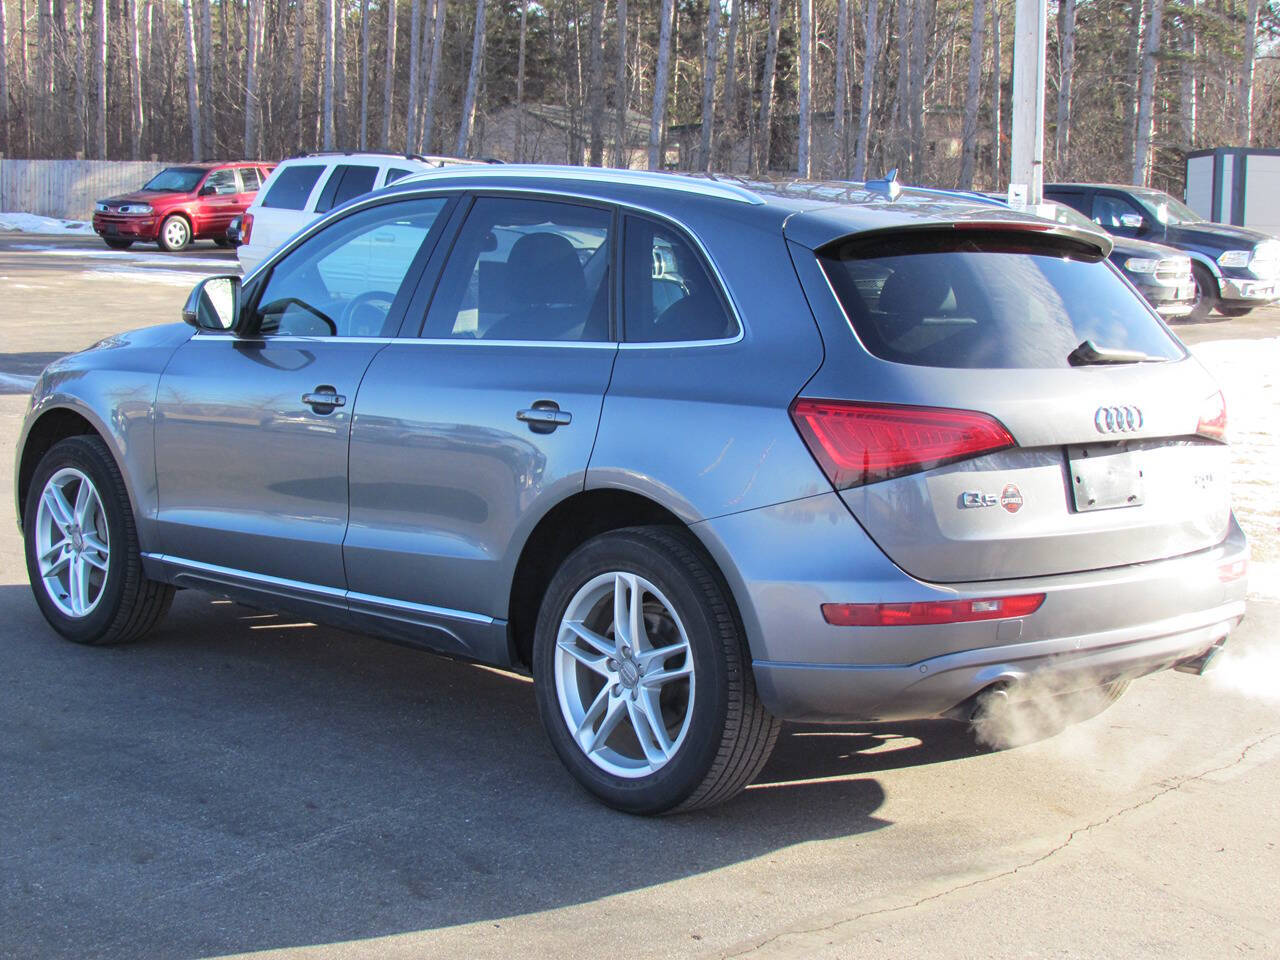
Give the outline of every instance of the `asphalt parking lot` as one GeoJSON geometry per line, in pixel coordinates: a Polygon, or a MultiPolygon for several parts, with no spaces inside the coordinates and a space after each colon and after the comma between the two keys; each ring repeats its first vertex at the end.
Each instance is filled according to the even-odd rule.
{"type": "MultiPolygon", "coordinates": [[[[605,810],[574,786],[544,739],[527,679],[438,658],[185,591],[156,635],[130,648],[86,649],[57,639],[41,618],[27,588],[21,541],[10,516],[0,529],[0,955],[16,957],[188,957],[274,951],[289,957],[1038,957],[1280,956],[1280,596],[1264,577],[1220,667],[1202,679],[1169,672],[1137,682],[1112,709],[1056,738],[1010,751],[988,752],[957,725],[788,726],[761,780],[734,803],[703,813],[646,821],[605,810]]],[[[146,247],[115,255],[94,242],[0,233],[0,504],[12,511],[11,459],[31,379],[48,360],[118,331],[172,319],[198,276],[235,271],[234,254],[202,244],[174,257],[146,247]]],[[[1280,468],[1271,427],[1254,425],[1242,450],[1242,515],[1260,557],[1280,560],[1272,466],[1280,468]]],[[[1178,327],[1192,348],[1235,339],[1279,361],[1280,308],[1241,319],[1178,327]]],[[[1276,400],[1272,379],[1245,396],[1276,400]]]]}

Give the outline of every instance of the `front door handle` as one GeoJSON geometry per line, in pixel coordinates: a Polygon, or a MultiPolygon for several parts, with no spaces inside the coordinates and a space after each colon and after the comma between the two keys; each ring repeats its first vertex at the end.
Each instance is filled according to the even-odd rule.
{"type": "Polygon", "coordinates": [[[336,408],[345,406],[347,398],[343,395],[337,393],[336,389],[330,385],[320,385],[312,392],[301,395],[302,402],[313,408],[314,412],[321,414],[332,413],[336,408]]]}
{"type": "Polygon", "coordinates": [[[516,418],[528,424],[531,431],[538,433],[549,433],[561,426],[568,425],[572,420],[572,413],[560,410],[558,405],[555,401],[541,400],[535,402],[531,408],[524,409],[517,411],[516,418]]]}

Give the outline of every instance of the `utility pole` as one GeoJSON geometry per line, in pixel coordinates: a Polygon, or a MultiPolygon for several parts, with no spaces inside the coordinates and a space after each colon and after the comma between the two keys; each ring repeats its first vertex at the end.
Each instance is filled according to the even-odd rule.
{"type": "Polygon", "coordinates": [[[1011,165],[1009,197],[1011,203],[1040,204],[1043,198],[1043,159],[1047,0],[1015,0],[1015,27],[1013,81],[1013,110],[1011,134],[1011,165]]]}

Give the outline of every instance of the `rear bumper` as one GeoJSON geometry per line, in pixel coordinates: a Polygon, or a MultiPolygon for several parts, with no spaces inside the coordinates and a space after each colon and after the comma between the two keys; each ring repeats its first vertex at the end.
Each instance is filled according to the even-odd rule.
{"type": "Polygon", "coordinates": [[[1232,517],[1226,538],[1216,546],[1172,559],[1072,574],[946,585],[921,582],[902,571],[874,544],[833,493],[702,522],[693,526],[723,570],[736,597],[750,644],[757,687],[766,706],[778,717],[795,720],[900,720],[944,716],[991,684],[1016,682],[1040,670],[1061,674],[1064,685],[1091,686],[1154,672],[1195,657],[1221,641],[1245,614],[1246,579],[1220,580],[1221,568],[1249,556],[1245,536],[1232,517]],[[836,627],[821,616],[821,603],[900,602],[992,597],[1043,592],[1046,600],[1036,613],[1021,619],[904,627],[836,627]]]}
{"type": "Polygon", "coordinates": [[[1198,657],[1223,640],[1244,615],[1245,603],[1241,599],[1209,611],[1105,633],[977,649],[938,656],[914,664],[893,666],[825,665],[755,662],[755,679],[762,698],[777,716],[795,720],[900,720],[943,716],[994,684],[1016,684],[1037,673],[1052,671],[1060,680],[1061,688],[1096,686],[1116,680],[1131,679],[1172,667],[1175,663],[1198,657]]]}

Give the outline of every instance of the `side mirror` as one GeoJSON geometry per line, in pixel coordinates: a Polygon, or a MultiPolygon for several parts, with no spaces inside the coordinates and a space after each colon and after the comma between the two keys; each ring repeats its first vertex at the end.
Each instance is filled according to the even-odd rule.
{"type": "Polygon", "coordinates": [[[191,292],[182,311],[182,320],[197,329],[223,332],[235,330],[239,322],[241,279],[237,276],[214,276],[201,281],[191,292]]]}
{"type": "Polygon", "coordinates": [[[1144,221],[1143,217],[1137,214],[1127,213],[1121,215],[1120,220],[1123,227],[1130,229],[1141,229],[1144,225],[1144,221]]]}

